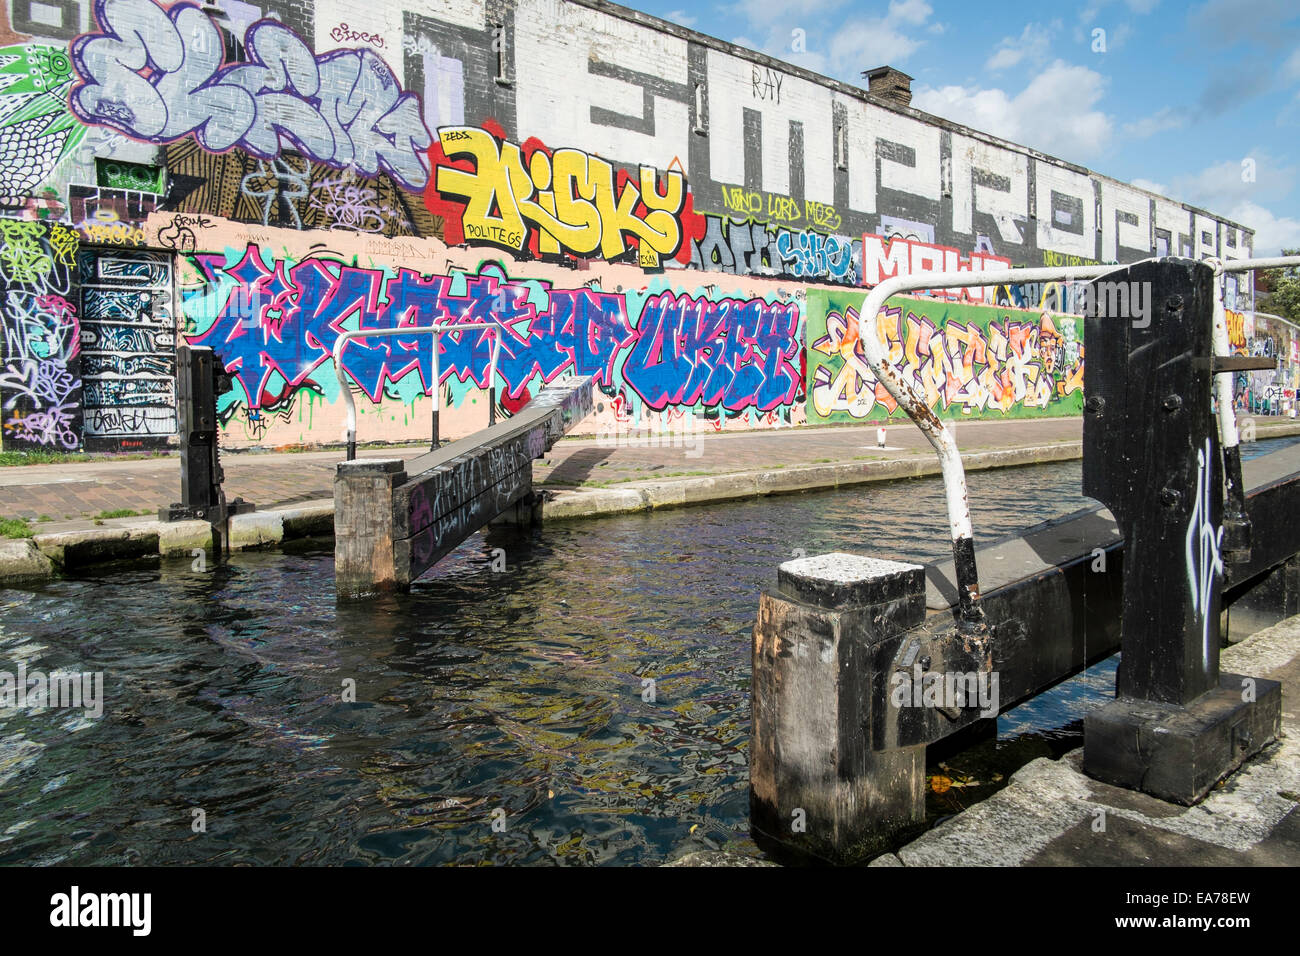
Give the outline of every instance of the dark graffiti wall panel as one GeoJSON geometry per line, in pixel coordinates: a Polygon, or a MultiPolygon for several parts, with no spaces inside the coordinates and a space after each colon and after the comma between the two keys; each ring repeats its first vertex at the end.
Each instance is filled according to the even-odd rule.
{"type": "Polygon", "coordinates": [[[78,238],[73,231],[57,223],[0,221],[0,302],[3,306],[3,342],[0,351],[0,444],[7,450],[76,451],[82,443],[82,389],[77,308],[73,285],[78,238]]]}
{"type": "Polygon", "coordinates": [[[85,416],[85,446],[87,451],[129,451],[164,447],[177,430],[175,378],[176,325],[172,299],[172,267],[169,255],[149,252],[87,250],[77,257],[82,296],[81,342],[85,416]]]}

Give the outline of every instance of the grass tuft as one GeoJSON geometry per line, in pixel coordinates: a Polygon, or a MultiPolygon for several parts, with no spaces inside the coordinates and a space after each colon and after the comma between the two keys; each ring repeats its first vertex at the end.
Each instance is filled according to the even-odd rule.
{"type": "Polygon", "coordinates": [[[152,514],[149,510],[117,509],[102,511],[93,517],[97,520],[141,516],[152,514]]]}
{"type": "Polygon", "coordinates": [[[13,518],[0,517],[0,537],[13,538],[29,538],[33,536],[33,532],[25,518],[11,519],[13,518]]]}

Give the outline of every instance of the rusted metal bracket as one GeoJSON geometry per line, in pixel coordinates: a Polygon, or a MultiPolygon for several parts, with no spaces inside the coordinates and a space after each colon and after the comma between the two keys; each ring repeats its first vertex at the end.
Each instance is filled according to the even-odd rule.
{"type": "MultiPolygon", "coordinates": [[[[1275,370],[1278,362],[1272,358],[1261,356],[1223,356],[1215,355],[1210,361],[1211,368],[1214,373],[1265,370],[1275,370]]],[[[1197,363],[1204,363],[1206,359],[1197,359],[1197,363]]]]}

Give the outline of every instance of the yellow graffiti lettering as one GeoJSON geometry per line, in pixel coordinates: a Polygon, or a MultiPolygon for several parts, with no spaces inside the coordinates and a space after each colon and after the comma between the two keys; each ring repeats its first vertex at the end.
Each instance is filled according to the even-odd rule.
{"type": "Polygon", "coordinates": [[[1225,309],[1225,318],[1229,342],[1233,348],[1244,352],[1246,348],[1245,323],[1245,313],[1225,309]]]}
{"type": "MultiPolygon", "coordinates": [[[[523,248],[524,224],[520,211],[513,198],[518,192],[497,141],[492,135],[480,128],[440,128],[439,135],[444,153],[450,157],[468,155],[473,159],[475,170],[466,171],[447,166],[438,166],[435,187],[441,193],[465,199],[467,203],[464,218],[465,233],[467,237],[509,246],[517,250],[523,248]],[[492,216],[493,207],[499,208],[500,215],[492,216]]],[[[526,181],[527,175],[520,163],[514,179],[526,181]]],[[[518,162],[517,145],[512,154],[518,162]]]]}
{"type": "Polygon", "coordinates": [[[767,215],[769,220],[792,222],[802,218],[799,206],[794,200],[786,196],[770,195],[768,199],[768,208],[767,215]]]}
{"type": "Polygon", "coordinates": [[[838,230],[841,224],[841,218],[833,206],[823,203],[805,199],[804,208],[804,214],[810,228],[817,229],[822,229],[830,231],[838,230]]]}
{"type": "Polygon", "coordinates": [[[611,260],[625,256],[631,243],[636,246],[637,262],[648,268],[658,268],[661,256],[676,255],[683,238],[678,217],[685,203],[685,182],[681,172],[667,171],[661,193],[655,168],[641,165],[636,181],[629,179],[619,191],[617,172],[609,162],[576,149],[558,149],[549,157],[544,149],[533,150],[526,167],[518,144],[500,142],[485,130],[469,127],[449,127],[438,130],[444,154],[449,158],[469,157],[475,169],[465,170],[439,164],[434,185],[439,193],[465,202],[461,227],[468,239],[497,243],[521,251],[535,229],[541,255],[569,254],[581,257],[599,256],[611,260]]]}

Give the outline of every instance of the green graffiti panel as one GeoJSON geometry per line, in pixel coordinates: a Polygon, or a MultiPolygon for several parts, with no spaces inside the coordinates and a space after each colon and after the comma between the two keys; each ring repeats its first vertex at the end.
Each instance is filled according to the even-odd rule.
{"type": "MultiPolygon", "coordinates": [[[[954,419],[1063,416],[1082,412],[1084,355],[1082,319],[1076,316],[976,305],[941,299],[890,298],[879,316],[877,332],[891,362],[941,417],[954,419]]],[[[866,299],[866,292],[813,289],[808,292],[806,314],[807,367],[806,372],[807,418],[810,423],[869,422],[906,417],[869,368],[858,335],[860,311],[866,299]]]]}

